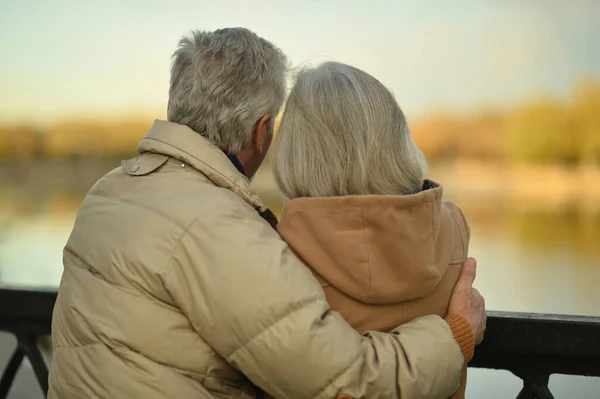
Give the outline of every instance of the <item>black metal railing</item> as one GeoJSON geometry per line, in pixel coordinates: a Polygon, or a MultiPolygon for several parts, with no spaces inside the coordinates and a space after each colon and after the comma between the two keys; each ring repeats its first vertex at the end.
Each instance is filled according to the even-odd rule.
{"type": "Polygon", "coordinates": [[[26,356],[29,360],[45,398],[48,391],[48,368],[40,347],[41,341],[50,335],[52,314],[54,304],[57,296],[56,292],[4,288],[0,288],[0,331],[5,331],[15,336],[17,340],[17,345],[0,379],[0,399],[6,399],[21,364],[26,356]]]}
{"type": "MultiPolygon", "coordinates": [[[[504,312],[489,312],[486,334],[483,343],[476,348],[475,356],[468,367],[508,370],[523,380],[524,386],[516,399],[550,399],[554,397],[547,386],[551,374],[562,374],[600,377],[600,317],[592,317],[504,312]]],[[[40,339],[48,336],[50,332],[52,312],[57,293],[50,291],[40,291],[0,288],[0,330],[16,335],[18,344],[0,380],[0,399],[6,398],[22,360],[27,357],[31,363],[43,393],[48,393],[48,369],[39,347],[40,339]]]]}
{"type": "Polygon", "coordinates": [[[550,374],[558,374],[600,377],[600,317],[593,317],[505,312],[489,312],[486,334],[483,343],[476,348],[475,356],[468,367],[508,370],[523,380],[523,387],[516,399],[550,399],[554,398],[548,387],[550,374]]]}

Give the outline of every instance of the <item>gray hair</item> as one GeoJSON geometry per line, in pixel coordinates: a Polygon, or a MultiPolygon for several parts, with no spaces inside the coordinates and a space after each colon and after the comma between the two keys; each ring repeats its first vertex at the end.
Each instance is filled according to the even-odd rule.
{"type": "Polygon", "coordinates": [[[251,139],[252,126],[264,115],[271,114],[273,118],[278,114],[285,97],[286,85],[287,59],[279,49],[269,42],[244,28],[228,28],[210,32],[193,30],[191,37],[182,37],[178,48],[173,55],[168,107],[168,120],[188,127],[209,139],[222,149],[227,149],[234,154],[240,151],[251,139]]]}
{"type": "Polygon", "coordinates": [[[427,168],[425,157],[412,140],[405,117],[391,92],[375,78],[361,70],[341,63],[327,62],[315,68],[302,70],[298,75],[287,101],[275,140],[272,161],[275,180],[282,193],[288,198],[357,195],[390,195],[417,193],[422,187],[427,168]]]}

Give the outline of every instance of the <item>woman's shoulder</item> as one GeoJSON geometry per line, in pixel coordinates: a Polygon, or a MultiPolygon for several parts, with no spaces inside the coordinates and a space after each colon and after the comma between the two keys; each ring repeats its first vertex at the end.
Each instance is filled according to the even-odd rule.
{"type": "Polygon", "coordinates": [[[454,246],[460,249],[455,252],[461,252],[461,258],[466,258],[467,256],[470,237],[470,227],[464,214],[460,207],[454,202],[446,200],[442,202],[442,207],[445,212],[447,212],[450,217],[448,219],[451,224],[451,228],[454,232],[455,240],[457,245],[454,246]]]}

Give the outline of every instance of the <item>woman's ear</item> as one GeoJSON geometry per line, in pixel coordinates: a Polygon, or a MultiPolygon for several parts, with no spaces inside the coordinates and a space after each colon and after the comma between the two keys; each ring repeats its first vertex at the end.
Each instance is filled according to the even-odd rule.
{"type": "Polygon", "coordinates": [[[271,114],[266,114],[257,121],[255,129],[253,133],[253,144],[255,149],[258,153],[262,153],[264,149],[263,146],[268,135],[269,131],[269,126],[271,119],[271,114]]]}

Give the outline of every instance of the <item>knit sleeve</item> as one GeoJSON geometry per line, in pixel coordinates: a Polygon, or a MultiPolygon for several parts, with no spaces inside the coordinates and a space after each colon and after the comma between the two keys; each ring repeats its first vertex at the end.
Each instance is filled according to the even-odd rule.
{"type": "Polygon", "coordinates": [[[470,362],[472,360],[474,353],[474,336],[471,328],[467,320],[463,317],[455,313],[451,313],[446,316],[445,320],[449,325],[455,339],[459,346],[466,363],[470,362]]]}

